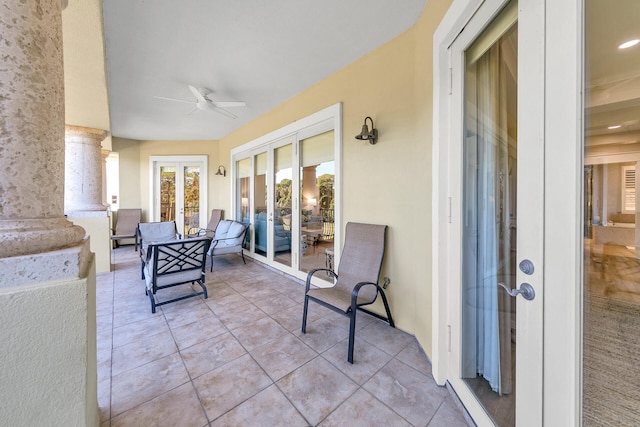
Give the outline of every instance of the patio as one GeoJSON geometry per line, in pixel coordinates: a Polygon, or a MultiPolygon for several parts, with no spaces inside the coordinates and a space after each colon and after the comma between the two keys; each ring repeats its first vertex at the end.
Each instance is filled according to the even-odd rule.
{"type": "MultiPolygon", "coordinates": [[[[431,366],[413,337],[365,314],[358,317],[354,365],[347,364],[348,319],[316,304],[310,304],[307,335],[300,333],[304,287],[302,283],[247,258],[247,265],[236,255],[214,258],[214,272],[206,275],[209,299],[193,298],[160,307],[153,315],[140,276],[140,260],[131,245],[113,250],[114,272],[97,274],[98,394],[102,426],[204,426],[253,425],[276,426],[338,425],[441,426],[453,427],[472,425],[457,400],[447,388],[437,386],[431,375],[431,366]]],[[[190,292],[190,286],[181,286],[157,293],[160,300],[181,292],[190,292]]]]}

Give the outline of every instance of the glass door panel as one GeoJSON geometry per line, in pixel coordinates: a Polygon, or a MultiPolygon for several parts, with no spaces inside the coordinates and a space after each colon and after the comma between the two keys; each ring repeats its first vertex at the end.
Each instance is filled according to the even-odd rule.
{"type": "Polygon", "coordinates": [[[200,174],[201,170],[199,166],[182,166],[183,178],[183,200],[184,224],[182,233],[184,236],[188,235],[191,228],[200,228],[200,174]]]}
{"type": "Polygon", "coordinates": [[[334,212],[335,180],[334,131],[329,131],[300,141],[300,194],[299,225],[300,258],[299,271],[308,272],[315,268],[333,267],[334,245],[334,212]]]}
{"type": "Polygon", "coordinates": [[[160,210],[159,221],[176,221],[176,180],[177,182],[176,173],[177,166],[160,166],[160,210]]]}
{"type": "Polygon", "coordinates": [[[585,93],[583,237],[583,377],[582,419],[585,426],[605,425],[640,426],[640,376],[638,369],[640,353],[640,203],[636,195],[640,188],[640,138],[640,87],[637,80],[640,75],[640,50],[638,26],[640,3],[632,0],[610,2],[585,0],[585,93]],[[621,44],[635,39],[636,43],[625,48],[621,44]]]}
{"type": "Polygon", "coordinates": [[[206,181],[201,181],[201,176],[206,176],[207,171],[206,164],[206,156],[152,156],[150,159],[154,177],[152,185],[152,204],[151,221],[175,221],[178,232],[183,235],[187,235],[190,228],[198,228],[206,226],[207,219],[206,214],[206,181]]]}
{"type": "MultiPolygon", "coordinates": [[[[251,158],[247,158],[236,161],[236,202],[235,219],[246,224],[250,224],[250,190],[252,173],[251,172],[251,158]]],[[[250,251],[251,241],[251,233],[247,233],[247,238],[244,243],[244,248],[250,251]]]]}
{"type": "Polygon", "coordinates": [[[255,240],[254,253],[267,257],[268,243],[268,219],[273,219],[268,214],[268,202],[267,197],[268,193],[267,184],[267,160],[268,156],[265,151],[254,156],[254,177],[253,198],[254,220],[255,240]]]}
{"type": "Polygon", "coordinates": [[[292,203],[293,199],[292,166],[292,144],[279,147],[274,150],[274,205],[273,236],[272,245],[274,256],[273,260],[288,267],[292,267],[292,256],[291,245],[292,237],[291,233],[292,229],[292,203]]]}
{"type": "Polygon", "coordinates": [[[518,287],[516,281],[516,254],[517,214],[516,210],[517,138],[517,24],[506,26],[499,17],[483,34],[492,34],[490,45],[485,37],[479,37],[465,53],[465,139],[463,147],[463,202],[461,358],[461,377],[497,426],[515,426],[515,395],[516,305],[504,288],[511,290],[518,287]]]}

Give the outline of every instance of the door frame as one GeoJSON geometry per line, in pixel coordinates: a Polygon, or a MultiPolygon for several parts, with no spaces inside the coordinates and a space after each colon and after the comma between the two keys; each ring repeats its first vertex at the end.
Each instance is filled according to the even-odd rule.
{"type": "MultiPolygon", "coordinates": [[[[200,184],[200,210],[199,227],[206,228],[209,214],[208,209],[208,155],[191,155],[189,156],[149,156],[149,163],[150,182],[149,207],[149,217],[150,221],[159,221],[159,201],[157,197],[159,193],[159,172],[158,165],[166,163],[172,163],[179,167],[184,164],[202,164],[200,184]]],[[[176,218],[176,224],[179,230],[181,230],[179,222],[176,218]]]]}
{"type": "MultiPolygon", "coordinates": [[[[582,179],[583,157],[583,0],[547,0],[538,2],[519,1],[519,139],[525,138],[534,146],[542,146],[536,157],[520,151],[519,156],[538,165],[541,209],[540,227],[531,235],[520,238],[518,243],[519,259],[534,257],[542,267],[535,286],[538,302],[545,307],[537,312],[529,310],[518,301],[518,330],[532,320],[541,324],[533,339],[539,343],[542,352],[524,363],[518,360],[521,369],[532,369],[542,378],[539,402],[518,403],[518,425],[581,425],[582,319],[582,179]],[[540,244],[526,243],[537,238],[540,244]]],[[[462,110],[455,111],[450,95],[454,77],[449,48],[460,34],[473,29],[466,26],[485,4],[506,3],[498,0],[454,0],[434,35],[433,78],[434,89],[433,176],[434,183],[433,232],[433,376],[440,385],[449,381],[451,370],[449,353],[452,347],[451,310],[452,289],[460,276],[459,267],[452,264],[460,245],[459,235],[450,232],[451,224],[460,219],[460,177],[453,176],[450,167],[452,159],[461,158],[459,147],[452,143],[455,133],[460,131],[454,119],[462,110]]],[[[521,222],[525,213],[519,208],[518,215],[521,222]]]]}

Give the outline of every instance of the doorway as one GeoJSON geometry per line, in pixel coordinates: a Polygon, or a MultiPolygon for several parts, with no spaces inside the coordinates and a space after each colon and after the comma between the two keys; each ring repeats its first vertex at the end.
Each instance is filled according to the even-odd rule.
{"type": "Polygon", "coordinates": [[[440,284],[433,298],[446,306],[446,313],[437,317],[434,374],[437,380],[450,383],[475,421],[480,425],[512,426],[541,424],[543,391],[542,371],[543,367],[542,327],[544,258],[542,254],[543,239],[540,233],[544,226],[541,179],[543,171],[541,131],[536,120],[540,115],[538,96],[529,92],[541,79],[537,69],[528,67],[544,44],[541,40],[524,42],[533,32],[530,19],[536,16],[531,9],[540,5],[521,5],[516,1],[467,2],[469,8],[459,11],[469,20],[449,33],[450,40],[442,42],[441,64],[446,64],[447,85],[440,87],[440,144],[434,155],[434,165],[438,171],[435,245],[434,256],[434,281],[440,284]],[[521,54],[523,43],[527,54],[521,54]]]}
{"type": "Polygon", "coordinates": [[[152,156],[150,159],[152,175],[152,186],[151,221],[175,221],[179,233],[186,236],[191,228],[206,227],[207,219],[207,156],[152,156]]]}

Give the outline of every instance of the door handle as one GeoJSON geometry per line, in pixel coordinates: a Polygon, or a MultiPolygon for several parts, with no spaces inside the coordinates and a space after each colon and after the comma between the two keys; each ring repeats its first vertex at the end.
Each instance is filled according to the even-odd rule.
{"type": "Polygon", "coordinates": [[[499,282],[498,285],[505,289],[505,290],[510,296],[515,297],[520,294],[527,300],[533,300],[535,297],[535,291],[533,287],[528,283],[522,283],[519,289],[511,289],[507,287],[504,283],[499,282]]]}

